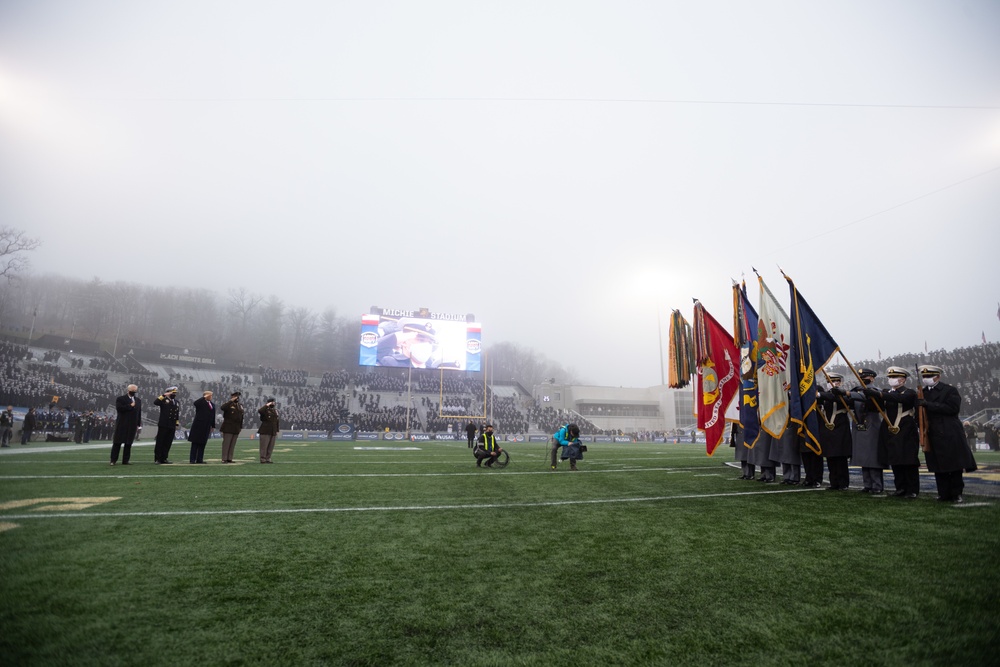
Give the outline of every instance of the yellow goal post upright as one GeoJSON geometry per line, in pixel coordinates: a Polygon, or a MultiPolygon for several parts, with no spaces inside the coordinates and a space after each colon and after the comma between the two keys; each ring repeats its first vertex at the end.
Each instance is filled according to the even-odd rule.
{"type": "Polygon", "coordinates": [[[456,419],[480,419],[485,421],[487,418],[487,384],[486,361],[486,352],[483,350],[483,362],[481,371],[483,376],[482,413],[465,415],[447,414],[443,414],[444,404],[444,398],[443,381],[445,374],[445,369],[439,369],[439,410],[438,417],[443,419],[445,418],[456,419]]]}

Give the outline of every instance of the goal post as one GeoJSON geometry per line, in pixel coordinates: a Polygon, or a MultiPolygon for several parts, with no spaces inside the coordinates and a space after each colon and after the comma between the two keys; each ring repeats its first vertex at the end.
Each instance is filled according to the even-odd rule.
{"type": "MultiPolygon", "coordinates": [[[[481,371],[483,375],[482,414],[444,414],[444,394],[443,383],[445,372],[443,369],[439,369],[439,408],[438,417],[444,419],[487,419],[488,414],[487,395],[487,379],[486,366],[484,362],[481,371]]],[[[485,351],[483,351],[483,358],[485,363],[485,351]]]]}

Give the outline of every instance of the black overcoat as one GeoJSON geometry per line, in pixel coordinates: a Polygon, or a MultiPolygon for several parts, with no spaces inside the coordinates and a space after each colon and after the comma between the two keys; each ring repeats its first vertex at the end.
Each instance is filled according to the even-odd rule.
{"type": "Polygon", "coordinates": [[[930,450],[925,454],[928,470],[935,473],[940,472],[975,471],[977,467],[961,422],[958,416],[962,402],[960,394],[955,387],[940,382],[933,387],[924,389],[923,394],[928,426],[930,450]]]}
{"type": "Polygon", "coordinates": [[[203,397],[193,402],[195,413],[189,433],[188,440],[193,443],[202,444],[207,443],[215,424],[216,414],[214,403],[203,397]]]}

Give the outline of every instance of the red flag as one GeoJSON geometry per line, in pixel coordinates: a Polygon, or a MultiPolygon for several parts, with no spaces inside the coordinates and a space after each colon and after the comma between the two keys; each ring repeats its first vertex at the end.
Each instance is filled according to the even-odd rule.
{"type": "Polygon", "coordinates": [[[740,358],[739,352],[733,342],[733,337],[696,301],[694,309],[693,333],[697,366],[695,394],[697,421],[697,428],[705,432],[707,453],[710,457],[724,438],[726,424],[725,413],[737,394],[741,381],[737,366],[740,358]]]}

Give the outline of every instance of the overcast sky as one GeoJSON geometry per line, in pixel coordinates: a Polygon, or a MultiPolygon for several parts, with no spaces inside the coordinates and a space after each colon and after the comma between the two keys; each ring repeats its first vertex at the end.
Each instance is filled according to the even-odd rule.
{"type": "Polygon", "coordinates": [[[32,256],[33,272],[228,290],[240,286],[320,311],[329,306],[358,321],[371,305],[476,314],[487,346],[504,340],[532,347],[597,385],[644,386],[661,383],[657,319],[677,307],[691,320],[691,297],[698,297],[718,320],[731,324],[731,280],[745,277],[756,304],[755,267],[787,308],[787,289],[778,267],[790,275],[851,361],[923,349],[952,348],[1000,340],[1000,214],[1000,2],[993,0],[782,2],[477,1],[371,2],[168,0],[1,0],[0,5],[0,223],[22,228],[45,243],[32,256]]]}

